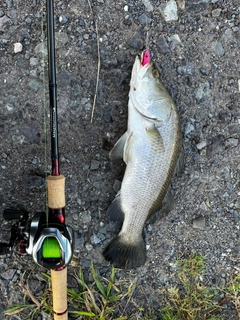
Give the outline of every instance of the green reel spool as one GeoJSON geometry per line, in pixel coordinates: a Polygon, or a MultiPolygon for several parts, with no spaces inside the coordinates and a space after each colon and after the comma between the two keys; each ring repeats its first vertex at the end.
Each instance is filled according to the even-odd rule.
{"type": "Polygon", "coordinates": [[[61,258],[61,251],[60,246],[56,238],[50,237],[44,240],[42,248],[42,254],[43,258],[61,258]]]}

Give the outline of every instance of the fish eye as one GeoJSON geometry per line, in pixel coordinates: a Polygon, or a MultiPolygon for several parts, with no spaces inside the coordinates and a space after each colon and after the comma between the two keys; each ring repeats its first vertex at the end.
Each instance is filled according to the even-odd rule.
{"type": "Polygon", "coordinates": [[[152,72],[153,77],[158,78],[159,78],[160,74],[158,70],[156,69],[155,68],[152,72]]]}

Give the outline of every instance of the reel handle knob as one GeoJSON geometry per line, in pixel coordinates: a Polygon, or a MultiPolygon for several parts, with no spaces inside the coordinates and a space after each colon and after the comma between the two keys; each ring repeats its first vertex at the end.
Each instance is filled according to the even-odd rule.
{"type": "Polygon", "coordinates": [[[26,213],[26,211],[18,209],[5,209],[3,213],[3,218],[6,220],[18,220],[23,217],[26,213]]]}

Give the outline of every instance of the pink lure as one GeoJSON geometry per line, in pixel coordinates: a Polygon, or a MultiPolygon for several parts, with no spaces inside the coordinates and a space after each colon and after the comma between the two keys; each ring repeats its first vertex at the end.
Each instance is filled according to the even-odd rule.
{"type": "Polygon", "coordinates": [[[144,66],[148,63],[150,62],[151,58],[150,52],[149,50],[145,50],[143,53],[142,57],[142,61],[141,62],[142,66],[144,66]]]}

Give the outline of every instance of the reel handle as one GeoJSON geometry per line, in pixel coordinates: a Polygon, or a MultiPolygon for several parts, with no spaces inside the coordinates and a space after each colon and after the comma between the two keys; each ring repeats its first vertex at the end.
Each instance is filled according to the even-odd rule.
{"type": "Polygon", "coordinates": [[[27,213],[25,210],[17,209],[5,209],[3,213],[3,218],[6,220],[19,220],[23,218],[27,213]]]}

